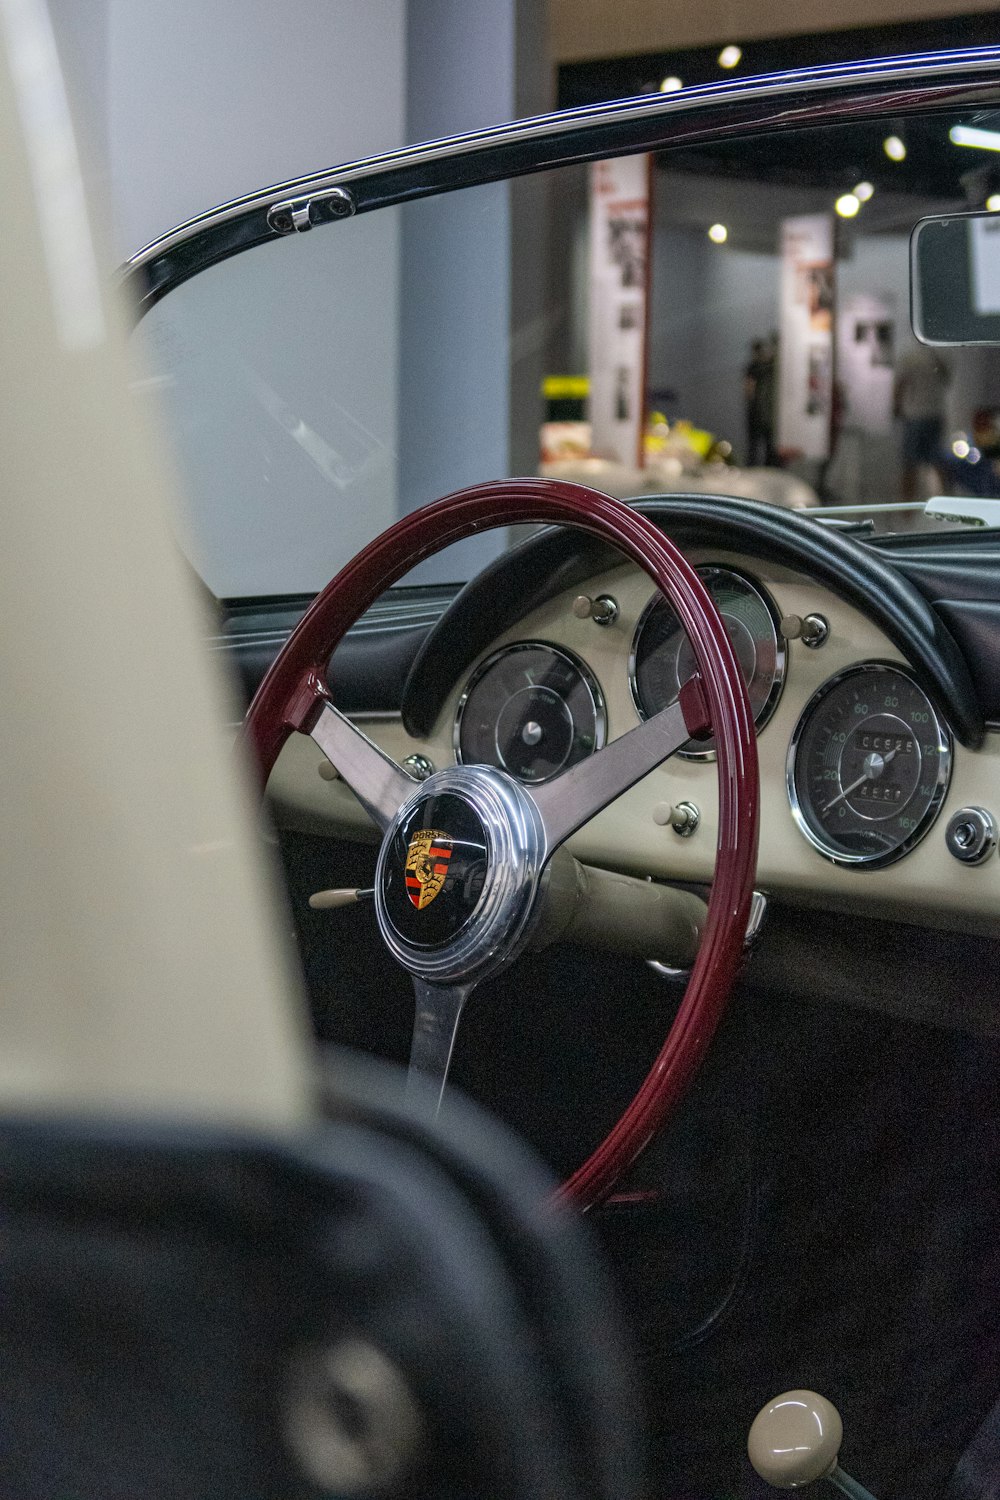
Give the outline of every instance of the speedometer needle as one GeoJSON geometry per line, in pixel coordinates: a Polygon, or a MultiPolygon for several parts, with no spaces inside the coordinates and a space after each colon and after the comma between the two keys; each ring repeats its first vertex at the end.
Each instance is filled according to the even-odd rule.
{"type": "Polygon", "coordinates": [[[883,756],[874,751],[865,759],[863,773],[845,789],[844,789],[821,810],[824,815],[839,803],[850,795],[866,781],[876,779],[882,774],[883,768],[895,758],[898,750],[894,749],[883,756]]]}

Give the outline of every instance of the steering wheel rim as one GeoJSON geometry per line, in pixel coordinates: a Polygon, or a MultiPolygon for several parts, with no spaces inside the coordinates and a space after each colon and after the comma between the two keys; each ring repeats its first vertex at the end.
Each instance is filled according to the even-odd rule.
{"type": "Polygon", "coordinates": [[[685,994],[659,1053],[640,1088],[604,1141],[562,1186],[560,1193],[585,1209],[601,1199],[647,1145],[686,1090],[716,1030],[740,966],[756,867],[759,803],[756,739],[746,688],[724,625],[702,581],[674,544],[648,518],[615,499],[581,485],[546,479],[515,479],[469,487],[407,515],[364,548],[317,596],[283,647],[257,691],[244,720],[242,736],[255,756],[263,788],[285,742],[293,732],[309,733],[331,699],[325,676],[330,655],[353,623],[388,588],[423,559],[472,533],[509,525],[550,523],[575,526],[609,543],[644,570],[672,605],[694,648],[707,717],[716,741],[719,808],[716,865],[702,937],[685,994]]]}

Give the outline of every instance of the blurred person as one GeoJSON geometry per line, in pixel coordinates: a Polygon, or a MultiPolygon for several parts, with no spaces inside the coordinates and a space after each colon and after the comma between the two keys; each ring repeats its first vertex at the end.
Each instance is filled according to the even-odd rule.
{"type": "Polygon", "coordinates": [[[900,358],[896,365],[893,394],[893,416],[902,423],[900,500],[913,503],[918,497],[918,477],[921,464],[934,469],[940,489],[945,487],[946,474],[942,459],[942,446],[945,417],[945,397],[951,374],[949,366],[936,350],[914,343],[900,358]]]}
{"type": "Polygon", "coordinates": [[[829,476],[838,456],[838,449],[849,405],[845,386],[838,380],[834,380],[831,393],[830,436],[828,456],[821,462],[816,488],[821,500],[827,503],[836,503],[840,496],[835,492],[836,484],[831,488],[829,476]]]}
{"type": "Polygon", "coordinates": [[[771,467],[777,465],[777,455],[774,443],[774,419],[776,380],[776,348],[773,340],[756,340],[752,343],[750,360],[744,371],[744,392],[746,403],[747,452],[746,463],[751,467],[762,465],[771,467]]]}

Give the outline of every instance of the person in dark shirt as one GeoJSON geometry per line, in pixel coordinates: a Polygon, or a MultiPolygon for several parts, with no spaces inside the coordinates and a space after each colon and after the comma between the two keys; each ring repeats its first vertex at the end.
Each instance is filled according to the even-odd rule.
{"type": "Polygon", "coordinates": [[[777,455],[774,445],[774,417],[776,364],[774,346],[766,340],[755,340],[751,347],[751,358],[744,372],[744,389],[746,404],[747,445],[746,460],[748,466],[777,466],[777,455]]]}

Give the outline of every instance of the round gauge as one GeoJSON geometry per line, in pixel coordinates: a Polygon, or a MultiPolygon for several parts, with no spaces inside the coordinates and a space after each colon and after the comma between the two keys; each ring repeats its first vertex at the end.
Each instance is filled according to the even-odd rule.
{"type": "Polygon", "coordinates": [[[790,744],[786,779],[793,815],[803,833],[822,855],[836,863],[874,868],[900,859],[925,835],[937,815],[947,791],[951,764],[950,736],[923,690],[903,671],[887,664],[868,663],[833,677],[817,691],[802,714],[790,744]]]}
{"type": "Polygon", "coordinates": [[[456,757],[461,762],[493,765],[526,783],[540,784],[603,746],[606,722],[603,700],[597,683],[579,658],[545,643],[526,642],[500,649],[478,666],[459,703],[454,734],[456,757]]]}
{"type": "MultiPolygon", "coordinates": [[[[779,614],[766,594],[746,577],[721,567],[702,567],[697,570],[723,619],[745,680],[755,724],[759,732],[774,711],[781,691],[785,668],[784,643],[778,629],[779,614]]],[[[674,611],[661,595],[655,595],[639,619],[628,664],[632,696],[641,718],[648,718],[675,700],[683,684],[698,670],[693,649],[674,611]]],[[[688,759],[706,759],[714,756],[714,739],[690,741],[678,753],[688,759]]]]}

